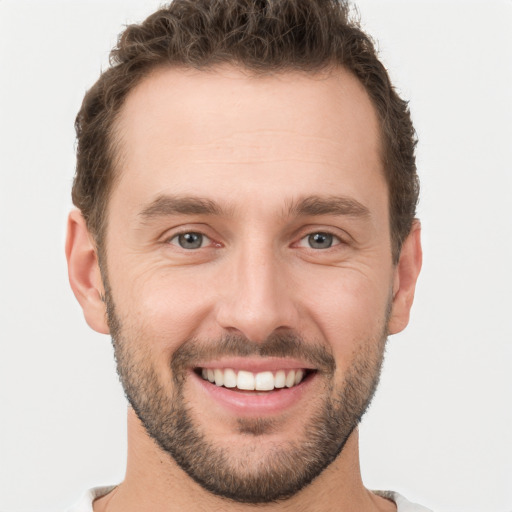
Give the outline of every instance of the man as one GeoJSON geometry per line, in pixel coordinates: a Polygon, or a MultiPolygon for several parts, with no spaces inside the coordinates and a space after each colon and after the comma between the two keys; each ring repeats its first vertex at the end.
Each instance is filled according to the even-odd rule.
{"type": "Polygon", "coordinates": [[[91,490],[74,510],[98,512],[236,510],[373,511],[426,511],[393,492],[369,492],[362,484],[359,468],[357,425],[369,405],[378,382],[387,337],[406,327],[421,263],[420,227],[414,216],[418,193],[414,156],[415,137],[406,103],[396,95],[368,37],[349,19],[345,2],[314,0],[176,0],[138,25],[127,27],[112,55],[112,65],[87,94],[77,118],[78,152],[73,197],[77,209],[70,214],[66,248],[71,286],[92,329],[112,336],[120,378],[130,405],[128,416],[128,461],[126,478],[119,486],[91,490]]]}

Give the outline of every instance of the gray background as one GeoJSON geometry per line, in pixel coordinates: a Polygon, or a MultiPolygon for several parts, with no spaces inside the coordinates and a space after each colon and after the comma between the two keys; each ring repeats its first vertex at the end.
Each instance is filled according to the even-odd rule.
{"type": "MultiPolygon", "coordinates": [[[[358,2],[364,26],[379,42],[382,57],[402,95],[409,99],[419,137],[418,164],[423,186],[419,213],[423,223],[425,262],[410,326],[404,333],[391,338],[380,390],[361,428],[363,478],[369,488],[391,488],[440,512],[512,511],[512,312],[512,220],[511,216],[512,162],[512,1],[455,2],[366,0],[358,2]]],[[[109,338],[90,331],[67,284],[64,254],[65,223],[74,164],[74,117],[86,89],[95,81],[123,24],[142,19],[160,3],[155,1],[37,1],[1,0],[0,9],[0,508],[12,512],[64,510],[89,486],[116,483],[123,478],[125,459],[125,401],[115,373],[109,338]]]]}

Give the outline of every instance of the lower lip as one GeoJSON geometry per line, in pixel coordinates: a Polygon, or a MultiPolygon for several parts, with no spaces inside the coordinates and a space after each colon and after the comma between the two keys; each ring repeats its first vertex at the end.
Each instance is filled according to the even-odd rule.
{"type": "Polygon", "coordinates": [[[268,415],[273,415],[281,413],[298,404],[316,379],[316,373],[310,374],[299,384],[290,388],[284,388],[259,394],[252,392],[237,391],[221,386],[217,386],[203,379],[195,373],[191,371],[191,376],[197,383],[202,391],[207,394],[209,399],[212,399],[223,407],[240,416],[250,417],[268,415]]]}

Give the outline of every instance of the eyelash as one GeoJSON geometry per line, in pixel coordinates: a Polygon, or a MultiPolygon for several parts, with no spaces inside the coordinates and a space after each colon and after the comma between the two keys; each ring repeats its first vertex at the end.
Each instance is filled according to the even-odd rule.
{"type": "MultiPolygon", "coordinates": [[[[198,231],[194,231],[190,230],[191,231],[185,231],[175,234],[171,237],[166,240],[166,243],[176,246],[186,251],[204,248],[204,243],[210,242],[211,244],[212,239],[206,235],[198,231]],[[199,235],[201,238],[201,243],[200,247],[187,248],[182,246],[179,242],[179,238],[186,235],[199,235]],[[175,239],[177,243],[172,243],[175,239]]],[[[220,243],[215,245],[220,246],[220,243]]]]}
{"type": "Polygon", "coordinates": [[[338,236],[328,231],[324,231],[320,230],[321,231],[314,231],[307,234],[300,239],[298,243],[299,246],[304,247],[308,249],[325,251],[343,243],[343,240],[338,236]],[[306,246],[301,244],[303,241],[307,241],[304,243],[312,243],[312,238],[319,235],[325,237],[331,238],[331,246],[323,248],[317,247],[311,247],[311,245],[306,246]]]}
{"type": "MultiPolygon", "coordinates": [[[[338,236],[326,230],[319,230],[310,232],[300,238],[298,242],[293,245],[306,248],[306,249],[324,251],[332,248],[345,242],[338,236]],[[327,247],[312,247],[310,243],[314,243],[313,237],[318,237],[318,236],[326,238],[332,243],[327,247]]],[[[207,245],[212,242],[212,239],[199,231],[191,231],[183,231],[175,234],[166,240],[166,243],[173,245],[187,251],[192,251],[205,248],[205,244],[207,245]],[[183,247],[178,240],[185,235],[194,235],[201,238],[199,247],[183,247]]],[[[222,244],[216,243],[217,248],[222,244]]],[[[321,244],[322,240],[317,243],[321,244]]]]}

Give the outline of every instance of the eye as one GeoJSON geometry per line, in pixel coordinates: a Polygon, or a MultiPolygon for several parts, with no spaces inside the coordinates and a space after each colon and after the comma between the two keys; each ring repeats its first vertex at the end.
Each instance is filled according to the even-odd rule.
{"type": "Polygon", "coordinates": [[[317,233],[312,233],[301,239],[299,245],[303,247],[308,247],[314,249],[327,249],[335,245],[341,243],[339,238],[332,234],[324,232],[315,232],[317,233]]]}
{"type": "Polygon", "coordinates": [[[188,250],[198,249],[209,243],[210,241],[208,237],[200,233],[194,232],[187,232],[176,235],[168,241],[172,244],[188,250]]]}

